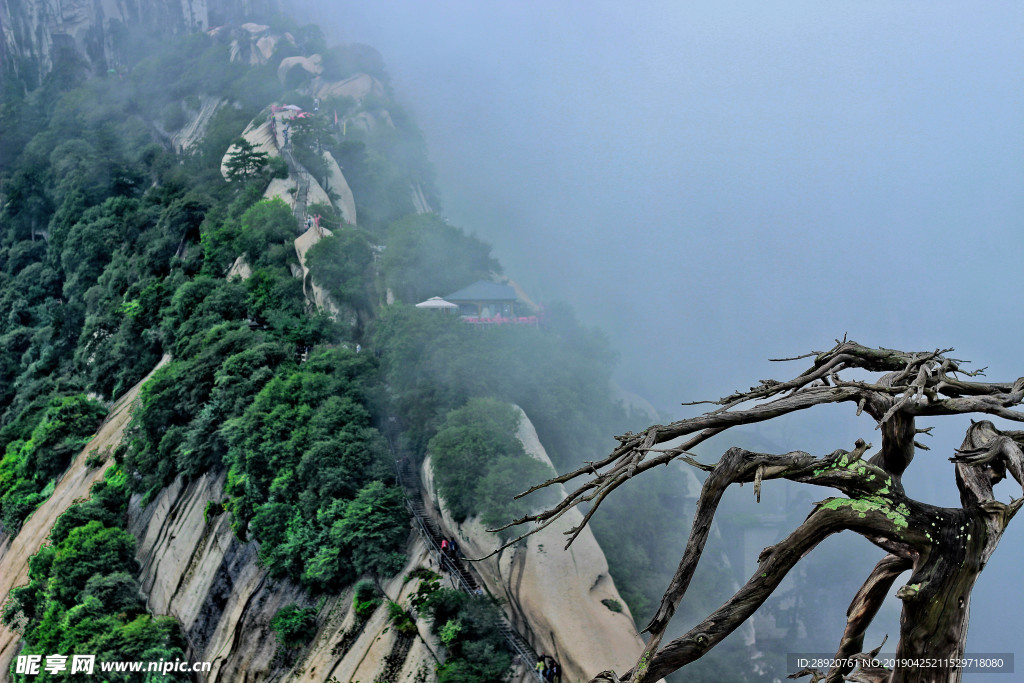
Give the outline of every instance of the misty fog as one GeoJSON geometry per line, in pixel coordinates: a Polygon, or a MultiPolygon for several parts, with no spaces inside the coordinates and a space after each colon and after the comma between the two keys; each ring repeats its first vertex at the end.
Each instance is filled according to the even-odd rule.
{"type": "MultiPolygon", "coordinates": [[[[507,272],[538,302],[569,301],[582,319],[603,329],[621,356],[617,380],[674,419],[695,413],[678,402],[719,397],[768,377],[785,379],[803,370],[805,361],[775,365],[767,359],[829,349],[844,333],[863,344],[917,350],[956,347],[953,356],[987,367],[990,380],[1010,380],[1024,374],[1017,338],[1023,324],[1015,302],[1016,268],[1024,255],[1019,225],[1024,209],[1024,59],[1024,7],[1010,4],[774,2],[770,3],[384,2],[295,0],[300,19],[322,24],[329,42],[367,42],[382,53],[398,98],[414,113],[428,143],[448,219],[492,243],[507,272]]],[[[968,652],[1014,652],[1022,643],[1021,634],[1004,626],[1024,608],[1016,582],[1024,552],[1022,533],[1010,531],[975,590],[968,652]]],[[[773,427],[768,439],[780,449],[804,449],[816,454],[849,447],[858,436],[879,443],[873,423],[845,407],[799,416],[773,427]]],[[[952,467],[946,460],[962,439],[967,418],[937,421],[935,434],[905,478],[909,495],[937,504],[955,504],[952,467]]],[[[898,634],[898,623],[871,631],[877,637],[898,634]]],[[[844,538],[858,552],[879,552],[844,538]]]]}

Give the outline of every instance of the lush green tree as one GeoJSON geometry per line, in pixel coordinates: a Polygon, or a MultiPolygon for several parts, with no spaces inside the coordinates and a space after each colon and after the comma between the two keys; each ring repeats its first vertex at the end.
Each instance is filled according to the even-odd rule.
{"type": "MultiPolygon", "coordinates": [[[[22,654],[84,653],[95,654],[98,661],[145,661],[185,659],[185,643],[177,622],[171,617],[154,618],[147,614],[138,582],[134,577],[137,570],[134,537],[119,526],[124,522],[123,512],[128,500],[127,477],[116,468],[111,468],[103,481],[97,484],[89,501],[72,506],[61,518],[51,535],[52,545],[43,546],[29,561],[29,583],[12,591],[11,598],[5,606],[2,618],[7,625],[20,625],[25,642],[22,654]]],[[[61,675],[42,673],[36,677],[15,676],[15,680],[57,679],[61,675]]],[[[108,675],[110,681],[132,681],[134,673],[108,675]]],[[[190,679],[173,674],[170,680],[183,682],[190,679]]]]}
{"type": "Polygon", "coordinates": [[[145,612],[145,602],[141,594],[139,585],[134,576],[126,571],[103,574],[95,574],[87,580],[84,588],[78,600],[83,603],[89,597],[95,598],[110,613],[122,613],[132,617],[145,612]]]}
{"type": "Polygon", "coordinates": [[[382,602],[380,590],[374,582],[369,580],[361,580],[355,586],[353,596],[353,608],[357,617],[364,620],[370,617],[375,610],[382,602]]]}
{"type": "Polygon", "coordinates": [[[105,527],[115,528],[123,522],[128,503],[128,495],[127,476],[120,468],[112,467],[105,474],[104,479],[93,485],[90,498],[86,501],[71,506],[59,517],[50,534],[50,540],[55,545],[62,543],[74,529],[84,526],[90,522],[97,521],[105,527]]]}
{"type": "Polygon", "coordinates": [[[241,215],[241,229],[237,243],[238,251],[244,254],[251,266],[256,267],[267,262],[273,245],[291,243],[297,234],[297,224],[289,206],[279,198],[258,201],[241,215]]]}
{"type": "Polygon", "coordinates": [[[370,573],[381,577],[393,575],[401,569],[405,561],[403,550],[409,534],[409,519],[401,489],[387,486],[382,481],[373,481],[361,489],[354,499],[346,506],[344,516],[333,524],[330,533],[331,540],[349,550],[352,564],[357,573],[370,573]]]}
{"type": "Polygon", "coordinates": [[[306,259],[313,281],[326,289],[336,303],[349,306],[364,315],[369,313],[373,299],[374,283],[373,273],[374,253],[367,239],[356,228],[340,228],[338,233],[323,238],[309,249],[306,259]]]}
{"type": "Polygon", "coordinates": [[[262,171],[269,161],[269,154],[260,150],[254,145],[243,137],[239,137],[235,140],[224,164],[229,180],[235,182],[247,182],[260,176],[262,171]]]}
{"type": "Polygon", "coordinates": [[[400,552],[407,533],[407,518],[400,492],[380,482],[392,476],[383,440],[372,424],[365,403],[366,386],[375,373],[373,357],[343,349],[313,355],[301,368],[284,368],[265,383],[240,415],[226,420],[221,431],[227,449],[229,509],[233,513],[235,529],[260,541],[260,556],[271,575],[291,577],[316,590],[336,588],[364,571],[382,575],[400,568],[400,552]]]}
{"type": "Polygon", "coordinates": [[[199,353],[204,346],[210,331],[225,323],[245,320],[248,314],[247,287],[243,284],[205,276],[200,276],[177,287],[161,323],[170,348],[176,358],[190,358],[199,353]]]}
{"type": "Polygon", "coordinates": [[[437,490],[456,521],[460,522],[479,511],[482,505],[476,494],[476,485],[495,461],[507,458],[516,459],[527,457],[520,442],[514,437],[519,423],[519,417],[512,408],[493,399],[473,399],[462,408],[450,412],[442,426],[428,444],[437,490]]]}
{"type": "Polygon", "coordinates": [[[491,273],[500,272],[500,265],[490,256],[491,246],[476,237],[468,235],[435,214],[417,214],[403,219],[391,225],[388,230],[387,247],[382,263],[386,281],[398,299],[406,303],[415,303],[433,296],[444,296],[477,280],[489,278],[491,273]]]}
{"type": "Polygon", "coordinates": [[[482,596],[472,596],[453,589],[440,588],[429,594],[423,602],[421,612],[430,619],[434,633],[440,637],[447,624],[459,623],[458,631],[448,628],[448,656],[445,662],[437,671],[438,680],[448,683],[481,683],[505,679],[512,661],[512,656],[498,627],[500,616],[498,609],[489,598],[482,596]]]}
{"type": "Polygon", "coordinates": [[[132,215],[137,209],[137,201],[117,197],[106,200],[102,205],[87,210],[78,222],[69,227],[67,231],[55,229],[51,237],[51,253],[59,254],[59,266],[65,277],[64,288],[64,297],[70,299],[81,295],[96,282],[119,245],[126,239],[131,239],[137,226],[132,215]]]}
{"type": "MultiPolygon", "coordinates": [[[[544,491],[533,494],[529,497],[517,500],[514,497],[528,488],[533,483],[545,480],[556,474],[551,466],[524,454],[520,456],[496,458],[486,472],[476,483],[474,488],[475,506],[480,514],[480,521],[487,528],[501,527],[518,518],[549,503],[555,497],[544,491]]],[[[502,531],[503,536],[510,535],[511,531],[502,531]]]]}
{"type": "Polygon", "coordinates": [[[103,405],[82,395],[74,395],[51,400],[45,412],[27,440],[8,443],[0,465],[0,520],[6,533],[15,534],[27,516],[52,493],[55,479],[89,440],[107,411],[103,405]]]}
{"type": "Polygon", "coordinates": [[[270,624],[276,635],[279,643],[283,648],[294,649],[301,648],[309,643],[309,637],[314,630],[317,610],[311,607],[301,607],[294,603],[292,603],[280,609],[271,620],[270,624]]]}
{"type": "MultiPolygon", "coordinates": [[[[219,370],[225,360],[260,343],[263,336],[236,322],[222,322],[182,345],[182,358],[171,362],[159,369],[140,391],[140,405],[127,432],[127,447],[122,459],[127,469],[137,475],[132,480],[133,488],[150,496],[180,473],[195,476],[210,466],[218,465],[224,452],[218,437],[214,438],[211,433],[218,428],[225,415],[210,409],[211,413],[204,413],[212,394],[219,370]],[[203,421],[194,422],[199,415],[204,415],[203,421]]],[[[249,386],[254,388],[267,379],[265,375],[249,386]]]]}
{"type": "Polygon", "coordinates": [[[79,593],[93,576],[127,571],[134,575],[137,567],[134,557],[135,538],[122,529],[106,527],[99,521],[93,519],[84,526],[73,529],[59,546],[51,568],[52,587],[50,592],[52,599],[71,607],[79,593]]]}
{"type": "MultiPolygon", "coordinates": [[[[116,628],[109,628],[109,624],[116,619],[120,621],[119,615],[102,626],[93,638],[78,645],[83,651],[96,652],[97,661],[171,661],[188,659],[186,652],[187,645],[179,624],[172,616],[155,617],[148,614],[143,614],[126,623],[119,624],[116,628]]],[[[170,681],[176,683],[187,683],[192,680],[191,675],[179,672],[164,674],[148,673],[145,681],[170,681]]],[[[133,683],[138,680],[138,674],[128,672],[107,674],[107,679],[113,683],[133,683]]]]}
{"type": "Polygon", "coordinates": [[[427,445],[438,492],[457,522],[478,513],[486,526],[499,526],[528,512],[543,501],[514,501],[513,496],[528,487],[531,481],[542,481],[555,474],[550,467],[528,455],[516,435],[521,418],[520,413],[511,406],[490,398],[477,398],[469,401],[465,406],[449,413],[444,423],[427,445]]]}

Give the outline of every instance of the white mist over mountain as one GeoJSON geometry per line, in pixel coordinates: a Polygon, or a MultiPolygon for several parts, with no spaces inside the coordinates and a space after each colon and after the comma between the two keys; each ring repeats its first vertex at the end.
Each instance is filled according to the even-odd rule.
{"type": "MultiPolygon", "coordinates": [[[[604,329],[621,355],[619,382],[680,417],[679,401],[719,397],[768,377],[787,378],[804,366],[769,364],[768,358],[825,350],[844,334],[865,344],[916,350],[956,347],[955,356],[986,366],[991,380],[1011,380],[1024,373],[1018,342],[1024,324],[1012,297],[1024,251],[1020,225],[1024,210],[1024,58],[1024,7],[1015,4],[751,2],[698,3],[548,2],[361,2],[300,0],[300,18],[323,25],[329,41],[366,42],[381,51],[399,97],[413,111],[430,148],[448,218],[491,242],[507,271],[538,301],[567,300],[582,318],[604,329]]],[[[1023,608],[1022,599],[1001,580],[1015,581],[1024,542],[1011,530],[976,589],[970,651],[1014,651],[1023,639],[1002,625],[1023,608]]],[[[909,493],[940,504],[956,503],[948,457],[961,440],[967,419],[940,427],[907,478],[909,493]]],[[[781,432],[781,447],[822,452],[851,445],[856,435],[878,442],[872,425],[841,411],[825,412],[821,422],[803,418],[781,432]]]]}

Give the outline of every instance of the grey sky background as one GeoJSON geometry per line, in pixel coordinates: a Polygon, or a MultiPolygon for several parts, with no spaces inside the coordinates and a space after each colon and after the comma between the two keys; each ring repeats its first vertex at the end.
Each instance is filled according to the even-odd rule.
{"type": "MultiPolygon", "coordinates": [[[[506,269],[537,301],[568,300],[582,319],[603,328],[622,357],[618,374],[621,384],[680,417],[679,401],[715,398],[768,377],[790,376],[804,365],[772,365],[766,359],[828,348],[843,333],[865,344],[924,350],[955,346],[957,356],[987,367],[992,380],[1024,375],[1019,289],[1024,207],[1024,5],[1007,2],[508,2],[300,0],[300,19],[322,24],[329,42],[363,42],[378,48],[388,66],[398,98],[412,110],[427,140],[450,221],[489,240],[506,269]]],[[[1019,576],[1024,544],[1011,530],[975,591],[970,650],[1019,652],[1024,636],[1005,626],[1024,609],[1019,576]]],[[[942,427],[908,479],[908,492],[937,504],[956,504],[952,470],[946,459],[963,437],[966,419],[942,427]]],[[[823,412],[825,427],[801,418],[775,432],[781,447],[825,452],[878,434],[844,410],[823,412]]]]}

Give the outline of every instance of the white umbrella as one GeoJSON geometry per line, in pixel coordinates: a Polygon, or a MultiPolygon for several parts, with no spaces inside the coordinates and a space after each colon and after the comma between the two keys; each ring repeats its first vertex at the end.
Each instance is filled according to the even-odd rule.
{"type": "Polygon", "coordinates": [[[419,308],[440,309],[453,309],[458,308],[458,305],[447,301],[439,297],[435,296],[423,302],[414,305],[419,308]]]}
{"type": "Polygon", "coordinates": [[[302,111],[302,108],[298,106],[294,105],[287,105],[283,107],[283,109],[295,111],[302,111]]]}

